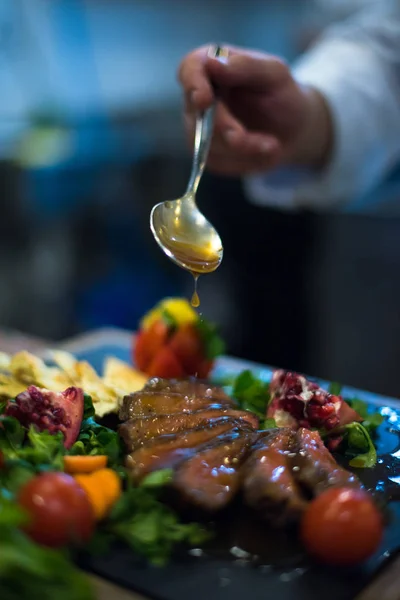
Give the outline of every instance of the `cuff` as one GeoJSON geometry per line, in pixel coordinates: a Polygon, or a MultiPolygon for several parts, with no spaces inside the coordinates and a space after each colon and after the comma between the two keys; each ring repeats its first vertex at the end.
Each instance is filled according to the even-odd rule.
{"type": "MultiPolygon", "coordinates": [[[[286,179],[286,187],[277,187],[274,183],[274,175],[248,177],[244,185],[252,201],[258,204],[278,205],[283,208],[312,207],[321,209],[340,206],[358,197],[376,185],[390,169],[400,156],[400,106],[397,99],[399,91],[394,86],[384,64],[368,45],[354,43],[350,40],[328,40],[298,62],[294,69],[294,77],[302,83],[317,88],[324,96],[330,108],[335,132],[335,142],[331,161],[326,169],[318,173],[296,173],[297,179],[286,179]]],[[[280,178],[287,174],[286,170],[281,172],[280,178]]]]}

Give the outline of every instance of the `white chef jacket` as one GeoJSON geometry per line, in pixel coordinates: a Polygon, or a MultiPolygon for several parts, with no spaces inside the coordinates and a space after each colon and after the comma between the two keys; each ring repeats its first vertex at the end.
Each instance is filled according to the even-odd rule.
{"type": "Polygon", "coordinates": [[[279,169],[272,173],[246,177],[245,186],[249,199],[256,204],[292,208],[304,206],[322,209],[345,204],[352,199],[368,192],[383,180],[396,165],[400,166],[400,1],[394,0],[391,4],[361,13],[343,23],[330,27],[310,50],[293,65],[293,74],[298,81],[315,87],[324,95],[330,108],[333,120],[335,140],[331,162],[322,172],[312,173],[303,169],[279,169]]]}

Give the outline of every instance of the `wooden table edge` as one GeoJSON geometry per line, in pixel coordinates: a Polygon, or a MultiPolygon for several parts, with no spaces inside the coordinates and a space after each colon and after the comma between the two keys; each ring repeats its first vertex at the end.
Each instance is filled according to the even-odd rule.
{"type": "Polygon", "coordinates": [[[400,600],[400,554],[396,558],[391,561],[388,565],[383,567],[382,571],[373,578],[370,584],[365,587],[360,594],[358,594],[354,600],[400,600]]]}
{"type": "Polygon", "coordinates": [[[105,579],[96,575],[90,575],[85,572],[92,584],[95,594],[97,600],[149,600],[149,598],[125,588],[123,588],[105,579]]]}

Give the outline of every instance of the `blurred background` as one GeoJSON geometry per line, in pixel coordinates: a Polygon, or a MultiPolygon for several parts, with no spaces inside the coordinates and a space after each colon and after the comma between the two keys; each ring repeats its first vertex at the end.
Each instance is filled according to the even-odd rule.
{"type": "MultiPolygon", "coordinates": [[[[306,49],[324,27],[375,0],[186,0],[0,0],[0,186],[1,194],[0,245],[0,329],[17,330],[50,340],[58,340],[105,324],[134,329],[141,314],[166,295],[190,295],[193,281],[164,257],[151,237],[148,221],[152,204],[182,194],[190,171],[191,156],[185,144],[181,119],[181,97],[175,74],[181,57],[195,46],[214,40],[262,49],[285,57],[289,62],[306,49]]],[[[400,394],[398,378],[400,350],[400,175],[394,173],[392,178],[366,198],[356,198],[345,212],[332,214],[288,213],[250,205],[239,181],[206,176],[199,190],[199,205],[222,233],[226,258],[218,272],[199,281],[203,315],[219,323],[231,354],[320,376],[394,395],[400,394]]]]}

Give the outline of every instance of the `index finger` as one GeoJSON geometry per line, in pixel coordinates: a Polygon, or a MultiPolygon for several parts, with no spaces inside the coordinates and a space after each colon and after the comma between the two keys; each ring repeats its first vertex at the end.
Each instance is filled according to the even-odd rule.
{"type": "Polygon", "coordinates": [[[178,78],[183,88],[184,92],[190,103],[194,105],[199,110],[205,110],[211,105],[214,99],[214,93],[211,82],[205,68],[205,65],[210,45],[206,45],[196,49],[184,57],[178,69],[178,78]]]}

